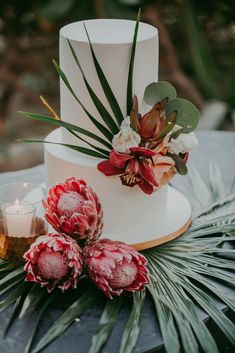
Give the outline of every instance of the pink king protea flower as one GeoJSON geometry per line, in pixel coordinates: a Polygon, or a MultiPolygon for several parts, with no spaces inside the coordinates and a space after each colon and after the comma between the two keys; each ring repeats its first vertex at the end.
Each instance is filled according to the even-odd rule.
{"type": "Polygon", "coordinates": [[[26,279],[29,281],[38,283],[43,287],[47,287],[48,292],[50,292],[56,287],[57,287],[64,291],[70,288],[76,288],[78,280],[83,268],[82,250],[81,249],[75,240],[68,236],[64,236],[60,234],[49,234],[45,236],[41,236],[33,243],[28,251],[24,255],[25,260],[27,261],[24,268],[27,273],[26,279]]]}
{"type": "Polygon", "coordinates": [[[49,195],[46,200],[43,200],[43,204],[45,208],[46,212],[45,216],[48,222],[52,225],[54,229],[61,233],[65,233],[78,240],[82,239],[93,240],[100,236],[103,226],[103,213],[99,199],[97,195],[90,186],[87,185],[85,181],[73,178],[66,179],[65,183],[58,184],[49,190],[49,195]]]}
{"type": "Polygon", "coordinates": [[[107,239],[101,239],[88,246],[84,249],[84,264],[86,265],[89,276],[104,293],[108,297],[112,300],[112,295],[120,295],[124,292],[133,292],[143,290],[146,284],[148,284],[149,273],[147,267],[147,261],[145,257],[124,243],[107,239]]]}

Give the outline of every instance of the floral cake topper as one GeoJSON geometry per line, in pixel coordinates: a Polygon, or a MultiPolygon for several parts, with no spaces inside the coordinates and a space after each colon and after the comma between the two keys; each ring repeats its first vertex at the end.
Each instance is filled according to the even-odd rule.
{"type": "MultiPolygon", "coordinates": [[[[41,97],[43,103],[54,117],[23,112],[27,117],[48,122],[66,129],[89,147],[84,147],[79,145],[61,144],[66,147],[85,154],[102,159],[97,165],[98,170],[107,176],[119,175],[122,184],[129,187],[139,186],[144,193],[150,194],[168,182],[176,173],[187,174],[187,162],[190,149],[198,143],[193,131],[199,122],[199,112],[194,105],[185,99],[177,98],[175,89],[169,82],[153,82],[145,88],[144,99],[149,109],[142,116],[138,109],[138,98],[133,91],[133,72],[140,16],[139,12],[135,27],[131,51],[127,84],[126,115],[122,112],[97,58],[85,24],[84,28],[87,35],[94,64],[100,83],[111,109],[112,114],[108,111],[87,80],[79,59],[70,41],[68,40],[68,49],[73,57],[76,64],[83,77],[86,88],[103,122],[101,122],[89,112],[88,107],[85,107],[73,89],[65,73],[57,63],[53,61],[59,75],[69,91],[91,121],[101,133],[102,137],[95,134],[79,126],[68,123],[62,120],[51,107],[45,99],[41,97]]],[[[27,142],[39,142],[50,143],[49,141],[23,140],[27,142]]]]}

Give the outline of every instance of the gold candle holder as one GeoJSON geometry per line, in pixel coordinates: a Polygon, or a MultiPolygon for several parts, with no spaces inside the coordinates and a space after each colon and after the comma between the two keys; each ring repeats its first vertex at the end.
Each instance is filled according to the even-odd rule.
{"type": "Polygon", "coordinates": [[[5,233],[4,221],[1,218],[0,222],[0,258],[6,259],[8,260],[23,261],[23,257],[24,253],[28,250],[30,246],[39,236],[47,234],[47,224],[43,219],[36,217],[33,221],[34,234],[27,236],[22,235],[21,237],[9,236],[5,233]]]}
{"type": "Polygon", "coordinates": [[[41,235],[45,235],[47,232],[47,224],[44,218],[43,210],[41,201],[44,196],[43,188],[39,185],[30,183],[15,183],[6,185],[0,188],[0,258],[19,261],[23,261],[23,256],[33,242],[41,235]]]}

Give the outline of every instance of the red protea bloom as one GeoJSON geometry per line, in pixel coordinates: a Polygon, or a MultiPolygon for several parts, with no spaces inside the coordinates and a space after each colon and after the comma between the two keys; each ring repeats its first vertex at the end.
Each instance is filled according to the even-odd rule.
{"type": "Polygon", "coordinates": [[[147,267],[147,261],[145,257],[124,243],[107,239],[101,239],[87,246],[84,251],[84,264],[86,265],[89,276],[104,293],[108,297],[111,299],[113,294],[118,296],[125,292],[134,292],[143,290],[146,284],[148,284],[149,274],[147,267]]]}
{"type": "Polygon", "coordinates": [[[46,287],[49,293],[56,287],[57,287],[64,291],[70,288],[75,288],[77,285],[78,279],[82,271],[83,266],[82,253],[81,249],[75,240],[68,236],[64,236],[60,234],[47,234],[49,235],[39,237],[31,246],[29,250],[24,255],[24,259],[27,261],[24,268],[27,273],[26,280],[39,283],[42,287],[46,287]]]}
{"type": "Polygon", "coordinates": [[[45,216],[47,220],[58,232],[67,234],[78,240],[83,239],[89,240],[98,238],[100,236],[103,226],[103,213],[99,199],[97,195],[90,186],[87,185],[85,181],[73,178],[66,179],[65,183],[58,184],[49,190],[49,195],[46,200],[43,200],[43,204],[45,208],[46,212],[45,216]]]}
{"type": "Polygon", "coordinates": [[[111,151],[109,160],[106,160],[99,163],[97,167],[99,171],[100,171],[107,176],[122,174],[121,177],[122,184],[132,187],[137,184],[145,193],[150,194],[153,192],[154,188],[158,186],[158,182],[154,175],[153,169],[147,160],[152,158],[155,154],[154,151],[147,148],[141,147],[131,147],[130,150],[130,154],[120,153],[114,150],[111,151]]]}

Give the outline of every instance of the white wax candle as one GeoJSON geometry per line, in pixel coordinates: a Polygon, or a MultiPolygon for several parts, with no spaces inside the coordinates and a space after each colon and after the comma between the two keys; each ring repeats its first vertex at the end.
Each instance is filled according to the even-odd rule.
{"type": "Polygon", "coordinates": [[[7,231],[7,235],[11,237],[28,237],[31,235],[32,223],[34,218],[35,210],[34,206],[28,202],[16,200],[14,204],[5,207],[3,211],[3,216],[5,220],[5,226],[7,231]]]}

